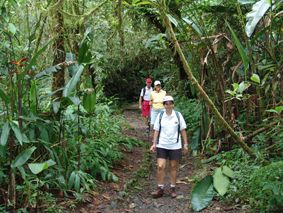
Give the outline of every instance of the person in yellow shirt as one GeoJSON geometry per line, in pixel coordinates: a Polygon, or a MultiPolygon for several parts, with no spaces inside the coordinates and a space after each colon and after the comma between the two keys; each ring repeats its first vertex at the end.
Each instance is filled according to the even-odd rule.
{"type": "Polygon", "coordinates": [[[161,87],[161,82],[157,80],[154,83],[154,91],[151,92],[150,104],[151,106],[151,113],[150,115],[151,119],[150,124],[151,122],[151,126],[153,126],[155,122],[157,115],[162,111],[164,111],[163,100],[163,99],[166,95],[166,91],[162,90],[161,87]]]}

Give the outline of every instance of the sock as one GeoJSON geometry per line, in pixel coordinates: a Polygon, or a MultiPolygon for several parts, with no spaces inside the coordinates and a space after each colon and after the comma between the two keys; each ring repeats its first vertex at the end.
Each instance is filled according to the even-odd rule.
{"type": "Polygon", "coordinates": [[[177,186],[173,184],[170,185],[171,188],[175,188],[177,186]]]}
{"type": "Polygon", "coordinates": [[[158,184],[158,188],[159,186],[162,190],[164,188],[164,184],[158,184]]]}

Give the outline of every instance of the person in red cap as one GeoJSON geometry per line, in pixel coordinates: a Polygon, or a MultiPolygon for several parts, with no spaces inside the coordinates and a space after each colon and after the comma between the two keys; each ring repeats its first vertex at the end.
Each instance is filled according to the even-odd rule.
{"type": "Polygon", "coordinates": [[[148,121],[150,113],[150,107],[149,103],[150,101],[151,93],[153,89],[151,86],[152,80],[149,78],[147,78],[146,81],[146,85],[145,87],[141,89],[139,100],[139,107],[141,110],[141,114],[144,119],[146,125],[148,125],[148,121]]]}

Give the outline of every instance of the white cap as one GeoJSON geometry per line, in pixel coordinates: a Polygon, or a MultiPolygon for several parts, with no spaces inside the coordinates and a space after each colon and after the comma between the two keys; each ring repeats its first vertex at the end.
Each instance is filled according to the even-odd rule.
{"type": "Polygon", "coordinates": [[[159,85],[161,85],[161,82],[157,80],[154,82],[154,86],[159,85]]]}
{"type": "Polygon", "coordinates": [[[174,102],[174,100],[172,96],[164,96],[163,101],[164,102],[170,101],[174,102]]]}

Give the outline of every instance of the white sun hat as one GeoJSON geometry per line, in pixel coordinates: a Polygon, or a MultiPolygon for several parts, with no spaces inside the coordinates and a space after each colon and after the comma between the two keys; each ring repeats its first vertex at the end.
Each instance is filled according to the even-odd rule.
{"type": "Polygon", "coordinates": [[[161,85],[161,82],[157,80],[154,82],[154,86],[159,85],[161,85]]]}
{"type": "Polygon", "coordinates": [[[174,100],[172,96],[164,96],[163,101],[164,102],[170,101],[174,102],[174,100]]]}

